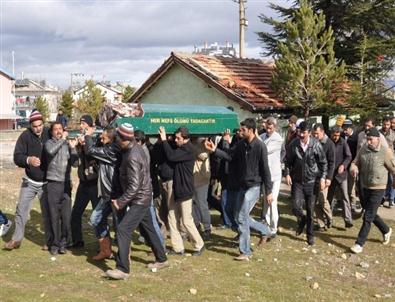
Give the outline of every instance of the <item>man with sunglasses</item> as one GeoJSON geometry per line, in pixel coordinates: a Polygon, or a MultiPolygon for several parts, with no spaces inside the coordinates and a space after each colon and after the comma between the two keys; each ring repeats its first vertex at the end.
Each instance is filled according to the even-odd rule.
{"type": "Polygon", "coordinates": [[[30,127],[23,132],[17,140],[14,152],[14,162],[17,166],[25,169],[25,176],[23,176],[19,199],[16,207],[15,220],[15,229],[11,240],[5,244],[5,249],[8,250],[19,248],[24,237],[24,231],[34,199],[38,195],[40,202],[41,209],[44,225],[46,243],[43,247],[43,250],[47,250],[48,243],[51,242],[51,230],[49,222],[49,214],[47,198],[43,192],[46,182],[45,178],[46,166],[44,158],[43,146],[49,138],[49,130],[44,125],[43,116],[39,111],[35,110],[31,114],[29,118],[30,127]]]}

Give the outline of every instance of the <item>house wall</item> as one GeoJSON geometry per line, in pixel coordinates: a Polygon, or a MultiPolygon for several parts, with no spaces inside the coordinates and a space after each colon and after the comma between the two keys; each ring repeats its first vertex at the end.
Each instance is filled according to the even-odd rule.
{"type": "Polygon", "coordinates": [[[0,113],[3,115],[14,115],[13,109],[13,101],[14,99],[12,93],[12,81],[7,77],[0,73],[0,113]]]}
{"type": "Polygon", "coordinates": [[[210,87],[208,84],[180,65],[176,64],[171,68],[141,97],[140,102],[145,103],[174,104],[208,105],[217,106],[233,107],[234,111],[239,114],[239,120],[241,121],[248,117],[255,117],[256,115],[246,110],[242,109],[238,103],[229,99],[223,94],[214,88],[210,87]]]}
{"type": "MultiPolygon", "coordinates": [[[[110,89],[108,89],[98,84],[94,87],[100,89],[101,93],[102,96],[106,98],[106,100],[112,102],[116,101],[120,101],[122,100],[122,96],[118,93],[110,89]]],[[[86,90],[87,89],[82,89],[73,94],[73,99],[74,101],[78,100],[82,98],[86,90]]]]}
{"type": "Polygon", "coordinates": [[[14,121],[15,120],[7,119],[0,119],[0,130],[8,130],[13,129],[14,121]]]}

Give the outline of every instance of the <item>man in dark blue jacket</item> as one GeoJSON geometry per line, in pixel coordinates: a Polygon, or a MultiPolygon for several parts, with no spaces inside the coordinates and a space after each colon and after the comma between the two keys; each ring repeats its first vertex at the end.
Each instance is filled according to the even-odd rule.
{"type": "Polygon", "coordinates": [[[331,138],[335,145],[335,164],[334,175],[333,180],[330,187],[329,186],[328,200],[331,205],[336,191],[340,187],[342,199],[343,216],[345,223],[345,227],[352,227],[353,225],[352,221],[351,204],[348,193],[347,174],[348,167],[351,162],[352,156],[348,145],[345,140],[341,137],[341,133],[342,129],[339,127],[334,127],[331,132],[331,138]]]}
{"type": "Polygon", "coordinates": [[[46,181],[45,177],[46,167],[44,156],[43,147],[45,143],[49,138],[49,132],[48,128],[44,127],[43,116],[39,111],[33,111],[29,118],[30,127],[23,132],[17,140],[14,152],[14,162],[17,166],[25,169],[25,176],[23,176],[19,200],[17,204],[15,216],[15,229],[11,240],[5,244],[5,249],[10,250],[15,249],[20,247],[24,234],[25,227],[34,198],[38,195],[40,202],[41,210],[44,223],[44,227],[46,242],[42,249],[47,250],[52,237],[51,234],[49,220],[48,203],[45,194],[43,194],[43,190],[46,185],[46,181]]]}
{"type": "Polygon", "coordinates": [[[325,134],[325,130],[323,124],[318,123],[314,125],[314,137],[320,142],[325,154],[328,166],[328,172],[326,176],[325,183],[325,188],[318,193],[315,209],[318,230],[324,230],[327,226],[329,229],[332,225],[332,211],[330,203],[328,201],[328,189],[332,181],[335,167],[335,146],[332,140],[325,134]]]}

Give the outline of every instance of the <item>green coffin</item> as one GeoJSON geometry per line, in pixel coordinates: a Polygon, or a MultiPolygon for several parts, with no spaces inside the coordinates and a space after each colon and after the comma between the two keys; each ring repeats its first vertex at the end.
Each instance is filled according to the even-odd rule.
{"type": "Polygon", "coordinates": [[[160,126],[164,126],[167,133],[174,133],[177,128],[182,126],[186,126],[192,135],[210,135],[221,134],[227,129],[233,130],[239,127],[238,114],[224,107],[218,106],[186,105],[148,104],[141,104],[143,112],[142,116],[136,117],[118,117],[112,122],[112,126],[118,126],[124,123],[128,123],[132,124],[135,130],[139,129],[144,131],[146,135],[157,135],[160,126]]]}

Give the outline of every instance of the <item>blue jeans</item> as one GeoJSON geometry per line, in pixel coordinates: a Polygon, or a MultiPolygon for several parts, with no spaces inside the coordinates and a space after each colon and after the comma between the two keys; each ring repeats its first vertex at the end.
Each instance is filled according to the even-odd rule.
{"type": "Polygon", "coordinates": [[[227,189],[223,189],[221,193],[221,205],[223,216],[223,222],[225,226],[230,228],[232,225],[231,219],[229,216],[227,209],[228,197],[228,193],[227,189]]]}
{"type": "Polygon", "coordinates": [[[152,218],[153,224],[155,231],[157,234],[163,247],[165,247],[165,240],[162,233],[158,222],[154,205],[153,201],[152,199],[151,204],[149,210],[152,218]]]}
{"type": "MultiPolygon", "coordinates": [[[[157,218],[154,204],[152,199],[149,208],[149,212],[152,222],[155,232],[158,237],[163,248],[166,250],[165,245],[165,238],[164,238],[159,225],[157,218]]],[[[152,243],[148,240],[150,240],[148,235],[145,231],[140,224],[139,231],[140,229],[140,234],[144,239],[145,243],[149,245],[152,249],[152,243]]]]}
{"type": "Polygon", "coordinates": [[[385,196],[388,200],[393,202],[395,198],[395,189],[393,189],[393,178],[392,173],[388,173],[388,178],[387,187],[385,192],[385,196]]]}
{"type": "Polygon", "coordinates": [[[250,215],[250,213],[254,207],[259,198],[260,194],[260,186],[255,186],[245,190],[241,190],[240,198],[238,200],[238,214],[237,218],[239,234],[239,249],[241,254],[247,255],[251,255],[250,242],[250,228],[254,229],[264,236],[270,236],[271,232],[269,227],[253,219],[250,215]]]}
{"type": "Polygon", "coordinates": [[[5,214],[0,210],[0,224],[7,224],[8,222],[8,220],[5,214]]]}
{"type": "Polygon", "coordinates": [[[241,190],[232,190],[228,189],[226,193],[226,202],[225,211],[230,221],[232,229],[235,231],[238,229],[237,221],[237,216],[238,216],[240,204],[239,201],[241,194],[241,190]]]}
{"type": "Polygon", "coordinates": [[[90,224],[94,227],[95,233],[95,234],[98,239],[108,237],[109,233],[108,216],[112,213],[112,209],[111,202],[103,199],[101,197],[97,205],[94,209],[90,217],[90,224]]]}

